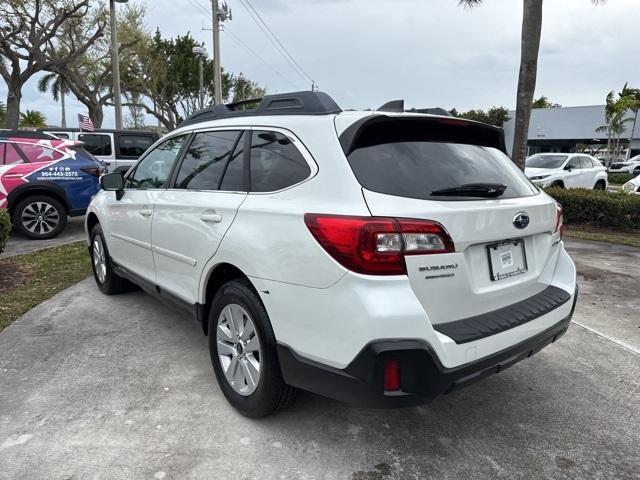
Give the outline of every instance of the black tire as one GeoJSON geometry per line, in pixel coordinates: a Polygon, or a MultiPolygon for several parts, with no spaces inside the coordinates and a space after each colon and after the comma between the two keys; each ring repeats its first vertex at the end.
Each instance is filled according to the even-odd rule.
{"type": "Polygon", "coordinates": [[[633,175],[637,175],[636,176],[640,175],[640,167],[636,167],[633,171],[633,175]]]}
{"type": "Polygon", "coordinates": [[[92,268],[96,283],[101,292],[108,295],[116,294],[125,292],[135,290],[136,286],[128,280],[117,275],[113,270],[112,263],[107,246],[105,241],[103,232],[99,224],[93,227],[90,237],[91,241],[90,246],[90,252],[92,268]],[[96,262],[96,257],[99,256],[100,248],[103,255],[104,267],[103,275],[98,272],[98,262],[96,262]],[[99,241],[99,246],[94,243],[99,241]]]}
{"type": "Polygon", "coordinates": [[[26,197],[19,201],[13,210],[13,226],[21,233],[29,239],[40,240],[53,238],[63,231],[67,223],[67,211],[63,204],[55,198],[47,195],[32,195],[26,197]]]}
{"type": "Polygon", "coordinates": [[[606,185],[604,181],[600,180],[598,181],[597,181],[594,187],[594,190],[604,190],[606,189],[606,185]]]}
{"type": "Polygon", "coordinates": [[[564,188],[564,184],[560,182],[554,182],[549,186],[551,187],[560,188],[564,188]]]}
{"type": "Polygon", "coordinates": [[[268,315],[259,297],[248,280],[244,279],[237,279],[224,284],[217,293],[213,301],[209,316],[209,347],[211,359],[217,380],[223,393],[230,404],[243,415],[252,418],[261,418],[275,413],[284,409],[290,405],[294,399],[297,392],[295,388],[284,383],[281,372],[277,354],[276,341],[268,315]],[[233,304],[242,307],[249,315],[255,326],[255,330],[260,343],[260,376],[254,391],[249,395],[242,395],[236,392],[227,379],[223,370],[218,353],[217,330],[218,320],[224,308],[233,304]]]}

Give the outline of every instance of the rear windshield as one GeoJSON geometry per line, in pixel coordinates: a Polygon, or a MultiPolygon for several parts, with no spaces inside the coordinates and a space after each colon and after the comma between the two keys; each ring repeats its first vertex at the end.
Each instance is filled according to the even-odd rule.
{"type": "Polygon", "coordinates": [[[445,196],[432,193],[449,189],[457,189],[465,185],[476,184],[504,185],[505,189],[497,198],[513,198],[535,195],[538,191],[508,157],[498,148],[471,144],[430,141],[398,141],[398,142],[375,144],[357,148],[350,153],[347,158],[358,180],[363,187],[376,192],[397,196],[420,199],[447,200],[476,200],[483,197],[467,193],[463,195],[449,194],[445,196]]]}
{"type": "Polygon", "coordinates": [[[547,168],[551,169],[555,168],[559,168],[563,165],[567,158],[567,155],[534,155],[526,159],[525,163],[526,167],[535,168],[547,168]]]}

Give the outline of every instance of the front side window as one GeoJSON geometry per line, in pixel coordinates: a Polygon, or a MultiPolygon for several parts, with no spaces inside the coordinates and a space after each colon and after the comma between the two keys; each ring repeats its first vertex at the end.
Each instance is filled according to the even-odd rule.
{"type": "Polygon", "coordinates": [[[104,134],[82,134],[78,136],[78,140],[85,143],[84,148],[88,151],[94,155],[103,156],[108,156],[112,154],[111,141],[109,136],[104,134]]]}
{"type": "Polygon", "coordinates": [[[118,135],[118,144],[120,156],[126,157],[139,158],[154,142],[153,137],[146,135],[118,135]]]}
{"type": "Polygon", "coordinates": [[[145,156],[136,166],[132,174],[129,175],[125,184],[125,188],[130,189],[156,189],[163,188],[166,184],[170,174],[173,165],[185,139],[184,135],[180,136],[174,137],[163,142],[145,156]]]}
{"type": "Polygon", "coordinates": [[[266,131],[252,131],[250,162],[251,182],[251,192],[266,192],[277,191],[296,184],[304,180],[310,176],[311,170],[308,164],[298,149],[288,137],[278,132],[266,131]]]}
{"type": "Polygon", "coordinates": [[[572,157],[567,164],[566,169],[571,169],[573,170],[582,168],[579,157],[572,157]]]}
{"type": "Polygon", "coordinates": [[[197,133],[189,146],[176,178],[175,188],[199,190],[218,190],[227,169],[231,155],[238,139],[240,131],[214,131],[197,133]]]}
{"type": "Polygon", "coordinates": [[[14,144],[14,146],[20,150],[31,163],[39,162],[54,161],[62,159],[65,155],[47,146],[36,144],[22,144],[14,144]]]}

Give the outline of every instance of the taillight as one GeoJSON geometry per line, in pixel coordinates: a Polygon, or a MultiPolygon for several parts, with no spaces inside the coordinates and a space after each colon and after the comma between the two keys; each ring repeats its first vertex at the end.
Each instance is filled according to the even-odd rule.
{"type": "Polygon", "coordinates": [[[84,168],[81,168],[82,171],[93,176],[98,177],[103,173],[104,173],[100,167],[88,167],[84,168]]]}
{"type": "Polygon", "coordinates": [[[562,206],[558,203],[556,203],[556,224],[555,228],[554,233],[559,233],[561,239],[563,236],[563,213],[562,206]]]}
{"type": "Polygon", "coordinates": [[[383,378],[384,391],[399,391],[401,387],[400,384],[400,367],[399,363],[396,359],[390,358],[385,361],[384,367],[383,378]]]}
{"type": "Polygon", "coordinates": [[[345,267],[357,273],[377,275],[401,275],[407,273],[404,256],[429,254],[450,253],[455,251],[453,242],[443,226],[436,221],[381,217],[364,217],[317,214],[307,213],[304,217],[305,223],[316,240],[335,260],[345,267]]]}

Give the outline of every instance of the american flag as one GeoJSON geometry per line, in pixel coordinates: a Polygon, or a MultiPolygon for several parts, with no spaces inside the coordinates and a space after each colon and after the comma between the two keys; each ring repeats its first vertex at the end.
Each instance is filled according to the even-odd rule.
{"type": "Polygon", "coordinates": [[[93,132],[95,129],[93,124],[90,118],[87,116],[80,114],[78,114],[78,118],[79,128],[84,131],[86,131],[93,132]]]}

